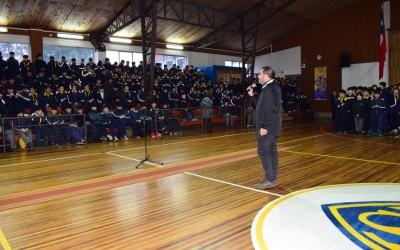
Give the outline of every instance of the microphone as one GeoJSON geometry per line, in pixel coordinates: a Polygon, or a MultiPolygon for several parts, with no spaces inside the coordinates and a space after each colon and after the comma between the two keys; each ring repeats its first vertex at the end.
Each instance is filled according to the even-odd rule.
{"type": "MultiPolygon", "coordinates": [[[[250,88],[253,89],[257,87],[256,83],[252,83],[254,84],[250,85],[250,88]]],[[[246,90],[249,91],[250,91],[250,89],[246,90]]]]}

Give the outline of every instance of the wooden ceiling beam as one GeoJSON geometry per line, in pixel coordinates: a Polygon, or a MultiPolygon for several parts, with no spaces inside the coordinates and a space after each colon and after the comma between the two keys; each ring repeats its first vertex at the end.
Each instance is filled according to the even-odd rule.
{"type": "Polygon", "coordinates": [[[287,0],[283,1],[285,4],[278,8],[274,8],[274,0],[266,0],[262,0],[244,12],[241,16],[244,20],[240,22],[240,18],[238,20],[234,20],[235,22],[239,21],[241,26],[241,33],[228,33],[222,30],[215,30],[208,34],[202,37],[193,44],[193,50],[196,50],[207,47],[213,44],[234,38],[243,34],[244,35],[254,32],[254,28],[259,26],[261,24],[274,16],[278,13],[283,10],[296,1],[297,0],[287,0]],[[265,5],[269,1],[270,1],[272,8],[268,9],[269,15],[263,15],[262,17],[254,19],[252,16],[257,17],[257,13],[261,7],[265,5]]]}

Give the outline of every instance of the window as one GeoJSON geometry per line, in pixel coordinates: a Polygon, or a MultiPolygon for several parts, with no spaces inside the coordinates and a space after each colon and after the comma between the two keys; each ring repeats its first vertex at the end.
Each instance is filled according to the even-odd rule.
{"type": "Polygon", "coordinates": [[[0,42],[0,50],[2,53],[3,59],[6,60],[7,60],[9,56],[9,52],[14,52],[15,54],[14,56],[16,60],[21,61],[23,60],[23,55],[29,55],[30,53],[29,45],[28,44],[8,43],[4,43],[0,42]]]}
{"type": "Polygon", "coordinates": [[[134,65],[133,64],[134,61],[137,67],[139,64],[143,59],[142,53],[123,52],[121,51],[111,51],[107,50],[106,53],[106,57],[110,59],[110,63],[113,64],[116,62],[119,64],[121,61],[122,60],[131,62],[130,65],[134,65]]]}
{"type": "Polygon", "coordinates": [[[167,65],[168,68],[170,68],[175,64],[181,68],[182,69],[184,69],[186,67],[187,63],[187,58],[182,56],[166,55],[156,55],[155,63],[159,63],[161,64],[161,68],[163,68],[163,65],[167,65]]]}
{"type": "MultiPolygon", "coordinates": [[[[234,67],[242,67],[242,62],[234,61],[225,61],[225,66],[234,67]]],[[[245,67],[248,68],[249,64],[247,63],[246,62],[245,67]]]]}
{"type": "MultiPolygon", "coordinates": [[[[225,66],[232,67],[242,67],[242,62],[230,61],[225,61],[225,66]]],[[[248,63],[247,64],[246,62],[245,67],[247,70],[250,66],[250,64],[248,63]]]]}
{"type": "Polygon", "coordinates": [[[43,48],[43,60],[48,61],[50,57],[50,56],[54,56],[55,60],[56,61],[60,61],[62,56],[65,56],[67,61],[71,62],[72,58],[76,59],[78,64],[80,61],[80,59],[84,59],[86,63],[87,62],[89,61],[89,58],[93,58],[93,49],[87,48],[66,47],[62,46],[58,46],[44,45],[43,48]]]}
{"type": "MultiPolygon", "coordinates": [[[[110,63],[112,63],[116,62],[119,64],[121,60],[128,61],[130,61],[132,66],[132,62],[135,62],[137,67],[139,65],[140,61],[143,61],[143,58],[142,53],[123,52],[121,51],[106,51],[106,57],[110,59],[110,63]]],[[[167,65],[169,69],[170,68],[175,64],[181,68],[185,68],[187,64],[187,58],[182,56],[166,55],[155,55],[155,63],[159,63],[161,64],[161,68],[163,68],[163,65],[167,65]]]]}

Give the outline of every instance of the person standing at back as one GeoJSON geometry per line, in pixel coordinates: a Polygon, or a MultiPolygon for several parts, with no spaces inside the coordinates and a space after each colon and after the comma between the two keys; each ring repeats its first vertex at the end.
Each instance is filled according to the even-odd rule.
{"type": "MultiPolygon", "coordinates": [[[[279,84],[275,79],[275,74],[273,69],[268,66],[262,67],[258,76],[259,82],[262,86],[261,90],[259,94],[256,109],[256,130],[258,137],[258,147],[257,151],[262,163],[263,169],[266,177],[255,188],[263,190],[277,186],[278,159],[277,142],[282,127],[281,102],[281,88],[279,84]]],[[[254,95],[253,89],[249,86],[247,89],[250,96],[254,95]]]]}

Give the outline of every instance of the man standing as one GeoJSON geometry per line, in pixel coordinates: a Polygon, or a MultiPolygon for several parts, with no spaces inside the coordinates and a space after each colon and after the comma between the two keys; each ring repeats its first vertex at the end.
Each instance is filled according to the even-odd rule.
{"type": "MultiPolygon", "coordinates": [[[[265,174],[265,179],[260,182],[255,188],[263,190],[277,186],[278,155],[277,146],[277,140],[280,134],[282,125],[281,108],[281,89],[279,83],[275,79],[275,74],[273,69],[268,66],[262,67],[258,76],[259,82],[262,86],[258,99],[256,109],[256,129],[258,137],[258,154],[261,160],[265,174]]],[[[247,88],[250,97],[254,95],[253,89],[251,87],[247,88]]]]}

